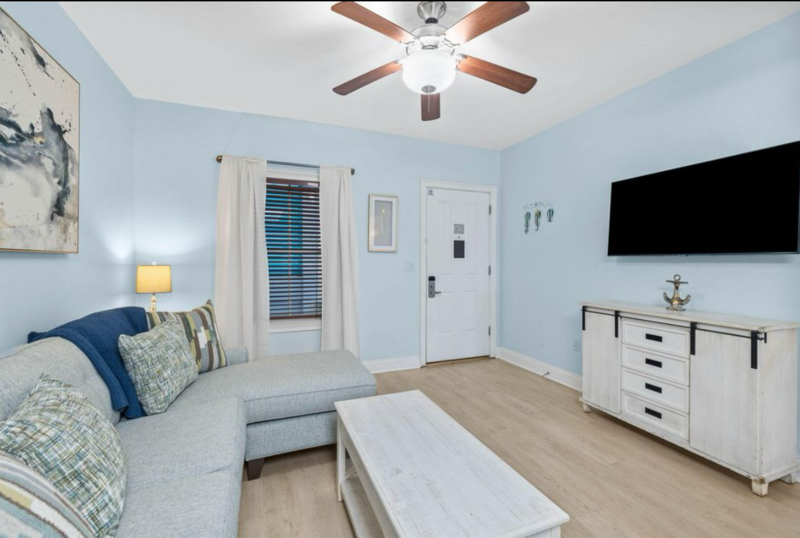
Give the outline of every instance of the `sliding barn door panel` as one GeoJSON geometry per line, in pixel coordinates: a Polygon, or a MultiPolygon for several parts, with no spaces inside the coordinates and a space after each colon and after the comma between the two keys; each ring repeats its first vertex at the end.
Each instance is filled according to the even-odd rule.
{"type": "Polygon", "coordinates": [[[751,339],[702,331],[698,331],[696,337],[696,353],[690,361],[690,398],[691,404],[690,427],[690,445],[697,450],[752,474],[758,474],[758,420],[760,389],[759,385],[760,379],[759,370],[751,367],[751,339]]]}
{"type": "Polygon", "coordinates": [[[585,329],[582,336],[583,358],[583,399],[592,404],[614,413],[620,413],[620,378],[621,374],[620,361],[619,340],[615,335],[615,316],[586,312],[585,317],[585,329]]]}

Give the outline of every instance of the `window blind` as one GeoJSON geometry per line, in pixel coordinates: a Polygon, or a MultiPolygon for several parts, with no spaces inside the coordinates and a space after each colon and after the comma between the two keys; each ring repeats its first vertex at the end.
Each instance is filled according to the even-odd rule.
{"type": "Polygon", "coordinates": [[[321,318],[322,299],[321,246],[319,207],[319,188],[316,182],[267,178],[265,223],[270,285],[270,319],[321,318]]]}

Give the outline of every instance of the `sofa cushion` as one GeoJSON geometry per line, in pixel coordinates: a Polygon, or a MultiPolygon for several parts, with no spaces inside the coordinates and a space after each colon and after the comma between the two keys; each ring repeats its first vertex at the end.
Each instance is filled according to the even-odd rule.
{"type": "Polygon", "coordinates": [[[168,481],[229,469],[241,473],[245,447],[245,412],[243,403],[237,398],[228,398],[193,406],[180,410],[170,409],[163,414],[119,422],[118,429],[126,456],[128,471],[128,493],[168,481]]]}
{"type": "Polygon", "coordinates": [[[96,312],[69,322],[46,332],[31,332],[27,335],[29,343],[51,337],[61,337],[73,343],[86,355],[108,387],[113,409],[122,411],[127,418],[137,418],[145,415],[137,396],[134,385],[124,366],[119,350],[118,343],[120,334],[133,335],[148,331],[147,322],[144,309],[140,307],[122,307],[104,311],[96,312]]]}
{"type": "Polygon", "coordinates": [[[34,388],[42,374],[58,379],[76,388],[93,403],[98,410],[115,425],[119,420],[119,413],[112,409],[108,388],[86,355],[76,346],[70,342],[61,338],[48,338],[12,349],[0,358],[0,420],[5,420],[12,413],[34,388]]]}
{"type": "Polygon", "coordinates": [[[103,536],[113,533],[117,526],[123,509],[126,480],[125,460],[119,436],[113,425],[77,390],[66,384],[43,375],[36,387],[5,422],[0,423],[0,450],[20,460],[43,476],[70,501],[87,521],[96,535],[103,536]]]}
{"type": "Polygon", "coordinates": [[[179,394],[188,386],[197,379],[198,375],[196,364],[180,324],[177,320],[170,320],[149,331],[133,336],[120,335],[119,348],[126,368],[135,386],[140,401],[147,415],[163,413],[179,394]]]}
{"type": "Polygon", "coordinates": [[[215,316],[215,311],[212,303],[209,299],[206,304],[187,312],[147,312],[147,319],[150,330],[169,319],[174,319],[180,322],[192,353],[195,357],[198,373],[203,373],[224,367],[228,364],[223,346],[220,337],[215,316]]]}
{"type": "Polygon", "coordinates": [[[156,537],[185,538],[233,538],[237,536],[242,474],[241,468],[237,468],[163,483],[147,488],[136,490],[128,495],[117,538],[151,538],[156,537]]]}
{"type": "Polygon", "coordinates": [[[172,406],[175,410],[196,406],[200,403],[238,395],[245,402],[248,424],[265,421],[333,411],[335,402],[374,395],[376,391],[376,382],[374,377],[353,354],[347,351],[325,351],[312,353],[269,357],[243,364],[233,365],[201,376],[176,399],[172,406]]]}

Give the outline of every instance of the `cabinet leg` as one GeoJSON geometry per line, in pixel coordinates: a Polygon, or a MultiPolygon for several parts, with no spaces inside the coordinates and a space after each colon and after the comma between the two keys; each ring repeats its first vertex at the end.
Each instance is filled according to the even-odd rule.
{"type": "Polygon", "coordinates": [[[792,473],[781,478],[782,481],[789,484],[793,484],[797,483],[798,479],[796,473],[792,473]]]}
{"type": "Polygon", "coordinates": [[[592,408],[585,403],[583,403],[582,406],[584,412],[588,413],[592,412],[592,408]]]}
{"type": "Polygon", "coordinates": [[[762,497],[768,495],[768,489],[769,483],[754,479],[751,483],[752,492],[757,495],[762,497]]]}

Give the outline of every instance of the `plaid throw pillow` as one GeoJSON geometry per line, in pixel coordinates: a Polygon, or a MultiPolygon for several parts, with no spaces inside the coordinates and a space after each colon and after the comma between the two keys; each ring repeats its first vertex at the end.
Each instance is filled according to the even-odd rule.
{"type": "Polygon", "coordinates": [[[107,536],[115,534],[123,510],[126,476],[125,464],[120,438],[115,428],[88,399],[71,386],[42,374],[37,385],[8,419],[0,424],[0,450],[19,460],[40,474],[67,498],[89,524],[94,536],[107,536]]]}
{"type": "Polygon", "coordinates": [[[89,524],[71,503],[51,484],[40,475],[14,458],[4,456],[0,453],[0,530],[0,536],[39,536],[43,537],[62,536],[69,538],[90,538],[92,534],[89,524]]]}
{"type": "Polygon", "coordinates": [[[152,329],[160,323],[170,319],[177,319],[181,324],[196,362],[198,373],[203,373],[227,366],[227,362],[217,326],[213,304],[210,299],[206,304],[189,312],[147,312],[148,327],[152,329]]]}
{"type": "Polygon", "coordinates": [[[138,397],[147,415],[163,413],[179,394],[196,379],[198,375],[195,359],[190,350],[180,323],[174,318],[158,325],[150,331],[133,336],[121,335],[119,339],[119,348],[125,367],[133,382],[138,397]]]}

